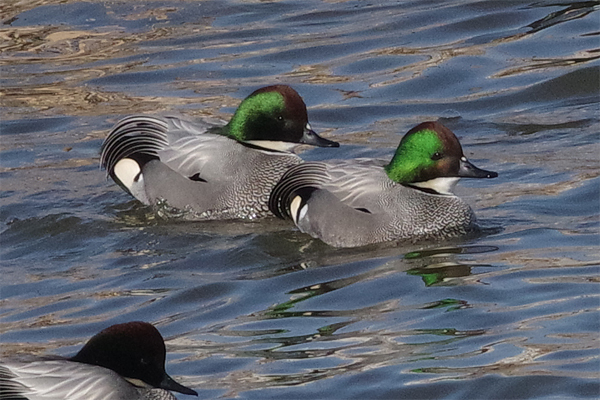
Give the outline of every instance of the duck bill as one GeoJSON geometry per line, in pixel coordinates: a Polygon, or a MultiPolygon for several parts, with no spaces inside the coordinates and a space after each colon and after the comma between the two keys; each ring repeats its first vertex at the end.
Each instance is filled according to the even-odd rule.
{"type": "Polygon", "coordinates": [[[326,139],[319,136],[316,132],[312,130],[309,124],[307,124],[304,130],[303,135],[299,143],[304,144],[311,145],[319,147],[339,147],[339,143],[337,142],[326,139]]]}
{"type": "Polygon", "coordinates": [[[459,170],[458,175],[459,177],[470,178],[494,178],[498,176],[498,173],[496,172],[484,170],[477,167],[470,162],[463,156],[460,160],[459,170]]]}
{"type": "Polygon", "coordinates": [[[160,384],[160,388],[167,390],[174,391],[184,394],[189,395],[193,395],[198,396],[197,392],[193,390],[178,383],[174,380],[167,374],[165,373],[164,377],[160,384]]]}

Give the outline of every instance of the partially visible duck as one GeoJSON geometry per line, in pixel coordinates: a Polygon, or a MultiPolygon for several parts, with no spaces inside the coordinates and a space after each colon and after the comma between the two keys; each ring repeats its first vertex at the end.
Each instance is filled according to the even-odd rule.
{"type": "Polygon", "coordinates": [[[251,219],[271,216],[267,203],[272,188],[287,169],[302,162],[301,158],[290,151],[302,144],[324,147],[338,147],[339,143],[322,138],[313,131],[309,123],[305,103],[295,90],[286,85],[275,85],[258,89],[244,99],[229,122],[216,125],[205,121],[192,122],[175,117],[134,116],[123,119],[112,130],[101,147],[101,164],[113,180],[142,203],[152,205],[165,201],[172,208],[188,211],[192,219],[251,219]]]}
{"type": "Polygon", "coordinates": [[[198,395],[195,391],[176,382],[165,372],[166,349],[162,336],[154,326],[145,322],[130,322],[111,326],[92,337],[73,358],[47,357],[20,357],[12,359],[0,359],[0,399],[59,400],[173,400],[177,399],[167,390],[175,391],[189,395],[198,395]]]}
{"type": "Polygon", "coordinates": [[[452,131],[438,122],[425,122],[411,129],[402,139],[391,161],[363,159],[303,163],[288,170],[273,190],[269,204],[273,213],[282,218],[291,218],[301,231],[336,247],[353,247],[388,241],[447,238],[466,234],[478,230],[475,216],[468,204],[451,192],[460,178],[495,178],[498,173],[479,169],[469,162],[464,155],[460,143],[452,131]]]}

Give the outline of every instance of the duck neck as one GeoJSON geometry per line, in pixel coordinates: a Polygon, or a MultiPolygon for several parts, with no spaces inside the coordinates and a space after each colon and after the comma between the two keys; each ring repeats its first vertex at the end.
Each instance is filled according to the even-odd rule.
{"type": "Polygon", "coordinates": [[[389,164],[384,167],[387,175],[390,179],[398,183],[404,184],[408,184],[414,182],[416,175],[416,171],[403,163],[400,166],[394,163],[393,159],[389,164]]]}
{"type": "Polygon", "coordinates": [[[237,113],[232,118],[229,123],[222,128],[222,132],[224,135],[234,139],[238,141],[243,142],[246,136],[246,125],[245,121],[240,118],[237,113]]]}
{"type": "Polygon", "coordinates": [[[437,177],[439,178],[434,178],[427,181],[411,183],[409,186],[416,188],[431,194],[448,195],[452,196],[454,189],[460,178],[456,177],[437,177]]]}
{"type": "Polygon", "coordinates": [[[387,175],[390,179],[398,183],[405,184],[412,184],[421,180],[422,170],[428,166],[424,166],[422,161],[403,152],[398,149],[398,150],[389,164],[384,167],[387,175]]]}

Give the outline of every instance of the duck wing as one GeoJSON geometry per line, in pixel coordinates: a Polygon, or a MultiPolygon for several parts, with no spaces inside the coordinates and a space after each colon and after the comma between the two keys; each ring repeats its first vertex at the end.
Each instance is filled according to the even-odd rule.
{"type": "Polygon", "coordinates": [[[218,125],[202,121],[192,122],[175,117],[132,116],[120,121],[111,131],[101,147],[101,166],[106,169],[107,174],[114,177],[114,168],[119,161],[128,158],[133,159],[141,166],[154,159],[159,159],[171,168],[185,176],[190,177],[200,172],[202,168],[215,154],[214,149],[225,143],[234,142],[230,139],[217,134],[208,133],[210,129],[218,125]]]}
{"type": "Polygon", "coordinates": [[[0,360],[0,393],[8,395],[8,398],[21,399],[74,400],[126,399],[136,399],[141,398],[139,389],[128,383],[114,371],[101,367],[68,361],[63,359],[49,360],[30,361],[0,360]]]}
{"type": "Polygon", "coordinates": [[[269,208],[277,216],[281,218],[291,218],[290,205],[293,199],[299,195],[303,198],[309,197],[312,192],[320,189],[328,191],[340,201],[350,207],[370,213],[381,207],[379,199],[381,191],[385,188],[387,175],[383,169],[386,160],[370,159],[353,159],[351,160],[340,160],[329,162],[310,162],[299,164],[286,172],[272,191],[269,201],[269,208]]]}

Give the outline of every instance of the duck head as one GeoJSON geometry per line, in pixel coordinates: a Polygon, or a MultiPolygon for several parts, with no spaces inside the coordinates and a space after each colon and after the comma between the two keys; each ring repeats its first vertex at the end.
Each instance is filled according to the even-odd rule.
{"type": "Polygon", "coordinates": [[[395,182],[415,187],[438,194],[451,194],[454,187],[460,178],[494,178],[498,176],[497,172],[483,170],[475,166],[464,156],[462,148],[458,140],[452,131],[438,122],[424,122],[413,128],[403,137],[391,161],[385,168],[388,177],[395,182]]]}
{"type": "Polygon", "coordinates": [[[92,337],[85,345],[71,360],[88,364],[99,366],[113,370],[133,384],[141,386],[139,381],[156,388],[174,391],[190,395],[198,395],[195,391],[180,384],[173,380],[165,371],[166,348],[162,336],[154,326],[145,322],[131,322],[110,326],[92,337]]]}
{"type": "Polygon", "coordinates": [[[230,121],[224,128],[225,134],[241,142],[277,150],[287,151],[299,144],[304,144],[322,147],[339,147],[339,143],[323,138],[313,131],[308,121],[306,105],[298,93],[290,87],[285,85],[274,85],[261,88],[255,91],[243,100],[230,121]]]}

